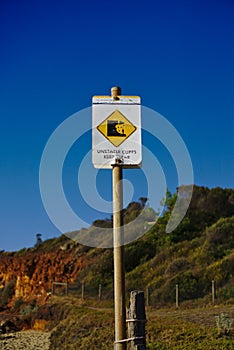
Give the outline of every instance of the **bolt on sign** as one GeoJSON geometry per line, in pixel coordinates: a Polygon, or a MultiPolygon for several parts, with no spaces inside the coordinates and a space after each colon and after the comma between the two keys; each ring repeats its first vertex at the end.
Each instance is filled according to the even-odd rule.
{"type": "Polygon", "coordinates": [[[93,165],[97,168],[112,168],[112,165],[116,163],[117,159],[125,168],[136,167],[140,167],[142,161],[141,128],[141,112],[140,97],[136,96],[118,96],[117,100],[110,96],[94,96],[92,100],[92,159],[93,165]]]}

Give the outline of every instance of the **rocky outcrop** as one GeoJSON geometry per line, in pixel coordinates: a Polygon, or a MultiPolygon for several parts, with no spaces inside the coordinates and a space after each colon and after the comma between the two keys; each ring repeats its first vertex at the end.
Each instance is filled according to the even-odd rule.
{"type": "Polygon", "coordinates": [[[84,266],[84,258],[78,255],[75,247],[68,250],[66,249],[58,249],[54,251],[44,253],[41,251],[33,251],[33,249],[22,256],[17,256],[17,254],[11,253],[0,254],[0,291],[11,281],[15,280],[15,298],[19,298],[21,297],[25,299],[35,297],[39,297],[44,296],[51,291],[51,281],[65,282],[67,281],[70,283],[74,281],[81,270],[84,266]]]}

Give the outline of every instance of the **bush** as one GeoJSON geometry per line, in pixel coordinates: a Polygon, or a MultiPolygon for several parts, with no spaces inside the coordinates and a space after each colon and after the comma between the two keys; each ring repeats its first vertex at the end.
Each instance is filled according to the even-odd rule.
{"type": "Polygon", "coordinates": [[[0,307],[3,307],[7,305],[10,300],[13,296],[15,291],[15,280],[10,280],[6,285],[3,290],[0,302],[0,307]]]}
{"type": "Polygon", "coordinates": [[[23,304],[24,304],[24,301],[22,297],[19,297],[19,298],[15,300],[14,304],[13,309],[14,312],[18,312],[23,304]]]}
{"type": "Polygon", "coordinates": [[[173,275],[185,270],[189,267],[189,263],[187,259],[188,258],[180,257],[182,258],[177,258],[172,261],[168,266],[165,272],[168,275],[173,275]]]}

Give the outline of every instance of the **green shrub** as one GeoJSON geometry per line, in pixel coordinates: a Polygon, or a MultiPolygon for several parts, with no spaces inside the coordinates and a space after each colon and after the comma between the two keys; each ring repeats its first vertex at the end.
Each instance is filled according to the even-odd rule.
{"type": "Polygon", "coordinates": [[[25,307],[25,308],[21,310],[20,315],[21,313],[21,316],[29,315],[33,313],[34,312],[36,312],[38,308],[36,304],[36,299],[34,299],[26,306],[25,307]]]}
{"type": "Polygon", "coordinates": [[[21,310],[20,315],[23,316],[30,314],[35,311],[36,311],[36,307],[32,307],[32,305],[28,305],[23,309],[21,310]]]}
{"type": "Polygon", "coordinates": [[[22,297],[19,297],[19,298],[15,300],[13,307],[13,311],[16,312],[18,312],[23,304],[24,304],[24,301],[22,297]]]}
{"type": "Polygon", "coordinates": [[[181,258],[177,258],[175,259],[170,263],[169,264],[165,272],[168,275],[173,275],[185,270],[189,267],[189,263],[187,259],[188,258],[182,257],[181,258]]]}
{"type": "Polygon", "coordinates": [[[10,300],[13,296],[15,291],[15,280],[10,280],[6,285],[3,290],[0,302],[0,307],[3,307],[7,305],[10,300]]]}

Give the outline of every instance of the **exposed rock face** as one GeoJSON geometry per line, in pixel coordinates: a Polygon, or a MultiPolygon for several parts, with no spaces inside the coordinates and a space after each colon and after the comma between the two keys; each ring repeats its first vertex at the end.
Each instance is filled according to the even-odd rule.
{"type": "Polygon", "coordinates": [[[51,282],[52,280],[60,282],[74,282],[74,280],[83,267],[84,266],[84,262],[83,258],[77,255],[75,247],[71,249],[67,250],[58,249],[57,251],[48,252],[44,253],[39,251],[31,251],[27,252],[22,256],[17,256],[17,254],[12,253],[0,254],[0,289],[4,287],[8,282],[14,280],[15,282],[15,298],[21,297],[25,299],[35,297],[40,297],[45,295],[51,291],[51,282]]]}

